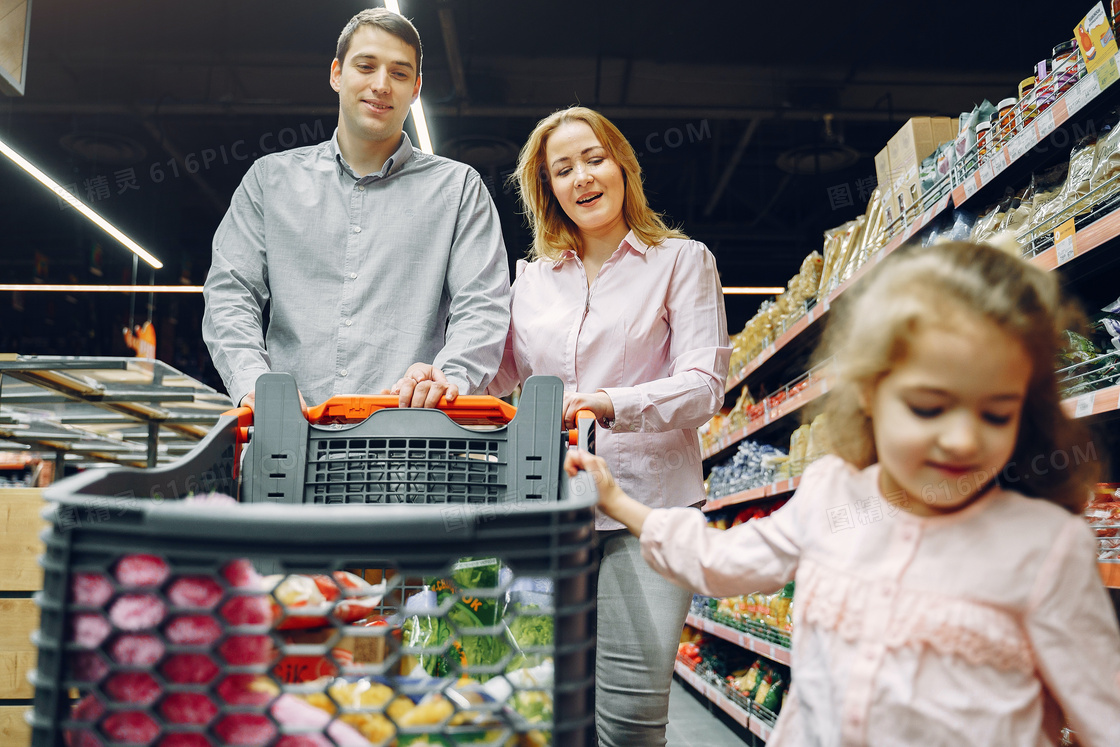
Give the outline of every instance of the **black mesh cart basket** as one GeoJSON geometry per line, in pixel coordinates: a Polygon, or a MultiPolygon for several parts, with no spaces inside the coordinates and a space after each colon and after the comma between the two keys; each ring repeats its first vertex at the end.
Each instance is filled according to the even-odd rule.
{"type": "Polygon", "coordinates": [[[464,404],[470,418],[495,421],[484,429],[465,428],[438,411],[382,409],[369,416],[357,400],[334,404],[326,425],[310,424],[301,412],[291,377],[270,373],[258,384],[256,423],[231,413],[182,461],[161,471],[108,468],[79,474],[48,489],[50,527],[47,532],[32,728],[33,747],[276,745],[280,747],[470,745],[592,745],[593,737],[593,483],[585,473],[570,480],[563,474],[562,392],[557,378],[527,380],[516,416],[506,424],[464,404]],[[241,501],[209,493],[235,493],[239,485],[241,501]]]}

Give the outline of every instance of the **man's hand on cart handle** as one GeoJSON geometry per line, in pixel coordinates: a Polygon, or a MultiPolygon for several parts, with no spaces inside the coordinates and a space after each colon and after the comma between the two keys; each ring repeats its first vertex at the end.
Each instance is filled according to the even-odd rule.
{"type": "MultiPolygon", "coordinates": [[[[246,407],[251,410],[255,410],[255,392],[250,392],[245,395],[239,404],[240,407],[246,407]]],[[[297,392],[299,398],[301,410],[306,417],[308,413],[308,407],[301,392],[297,392]]]]}
{"type": "Polygon", "coordinates": [[[449,382],[442,371],[430,364],[422,363],[413,363],[406,371],[403,377],[396,382],[391,389],[383,390],[382,394],[398,394],[400,407],[436,408],[443,397],[451,404],[458,396],[459,392],[456,384],[449,382]]]}
{"type": "Polygon", "coordinates": [[[576,427],[577,413],[581,410],[587,410],[593,412],[600,425],[605,428],[612,428],[615,415],[613,403],[609,396],[603,390],[592,393],[565,393],[563,397],[563,407],[564,427],[570,429],[576,427]]]}

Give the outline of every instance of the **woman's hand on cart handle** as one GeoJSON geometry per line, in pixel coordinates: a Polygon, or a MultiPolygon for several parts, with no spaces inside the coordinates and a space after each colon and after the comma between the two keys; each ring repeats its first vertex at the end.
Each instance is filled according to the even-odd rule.
{"type": "MultiPolygon", "coordinates": [[[[255,410],[255,392],[250,392],[244,396],[238,406],[247,408],[251,411],[255,410]]],[[[306,417],[308,413],[308,407],[302,393],[297,390],[299,398],[301,410],[306,417]]]]}
{"type": "Polygon", "coordinates": [[[449,382],[442,371],[430,364],[422,363],[414,363],[408,368],[403,376],[389,390],[383,390],[382,394],[399,395],[399,407],[436,408],[444,397],[451,404],[458,396],[459,392],[456,384],[449,382]]]}
{"type": "Polygon", "coordinates": [[[615,412],[612,400],[604,391],[599,391],[592,393],[571,393],[565,392],[563,400],[564,427],[570,429],[576,427],[577,413],[581,410],[587,410],[593,412],[595,417],[603,428],[612,428],[615,416],[615,412]]]}

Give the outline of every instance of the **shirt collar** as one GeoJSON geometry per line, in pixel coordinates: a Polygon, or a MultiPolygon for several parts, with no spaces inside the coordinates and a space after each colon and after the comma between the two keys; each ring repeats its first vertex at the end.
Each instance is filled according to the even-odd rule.
{"type": "MultiPolygon", "coordinates": [[[[619,248],[628,247],[642,255],[645,255],[650,247],[637,238],[632,229],[620,243],[619,248]]],[[[552,269],[558,269],[563,263],[577,257],[576,253],[571,250],[564,250],[557,259],[553,261],[552,269]]]]}
{"type": "Polygon", "coordinates": [[[399,172],[413,155],[413,146],[407,134],[402,131],[400,144],[394,154],[388,158],[382,169],[378,172],[360,178],[350,166],[341,153],[338,142],[338,131],[336,127],[330,142],[330,150],[339,169],[340,173],[346,173],[358,182],[374,178],[384,179],[392,174],[399,172]]]}

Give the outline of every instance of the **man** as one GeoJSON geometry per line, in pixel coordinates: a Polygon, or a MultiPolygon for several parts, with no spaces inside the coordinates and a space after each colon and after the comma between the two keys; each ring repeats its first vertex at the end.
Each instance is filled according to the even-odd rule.
{"type": "Polygon", "coordinates": [[[292,372],[305,402],[314,405],[338,394],[368,394],[406,385],[401,404],[434,407],[441,397],[483,391],[500,364],[509,322],[509,279],[497,212],[478,174],[468,166],[414,149],[401,127],[420,91],[422,54],[419,36],[409,20],[382,8],[360,11],[343,29],[331,67],[330,84],[340,97],[338,128],[329,142],[262,157],[246,173],[214,238],[212,267],[205,284],[204,339],[233,401],[252,408],[256,377],[271,370],[292,372]],[[263,313],[270,308],[266,332],[263,313]]]}

